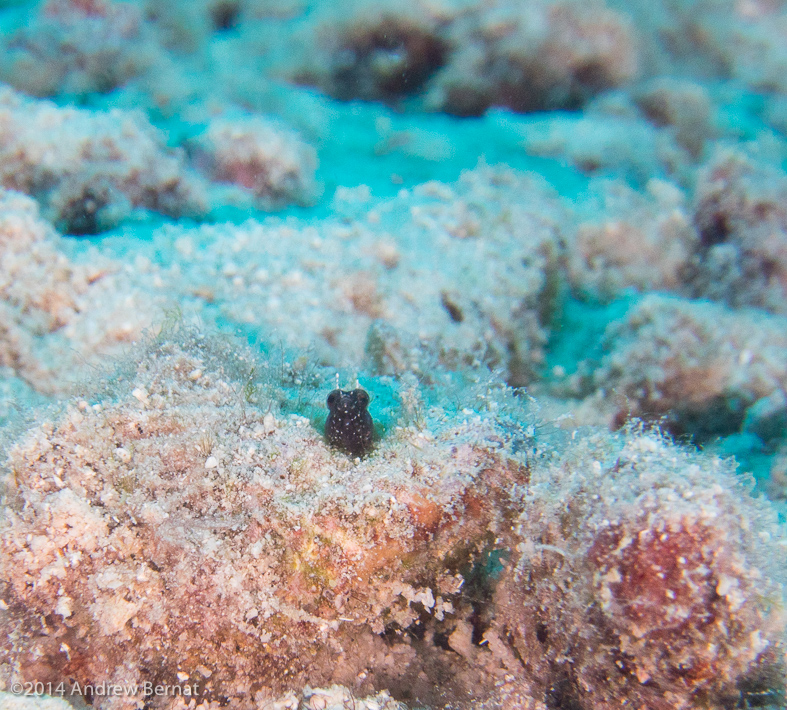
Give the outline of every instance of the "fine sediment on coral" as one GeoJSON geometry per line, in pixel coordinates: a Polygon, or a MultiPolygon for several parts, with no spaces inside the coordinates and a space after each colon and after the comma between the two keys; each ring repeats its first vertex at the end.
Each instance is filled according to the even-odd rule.
{"type": "Polygon", "coordinates": [[[734,306],[756,306],[779,313],[787,313],[787,213],[784,204],[787,194],[787,178],[774,161],[744,150],[718,148],[699,173],[695,195],[694,216],[700,238],[700,248],[690,281],[696,295],[722,300],[734,306]]]}
{"type": "Polygon", "coordinates": [[[585,206],[581,212],[567,251],[568,280],[581,297],[599,300],[613,299],[629,292],[669,291],[679,292],[683,291],[687,271],[700,240],[690,218],[685,194],[674,184],[652,178],[642,193],[617,180],[591,182],[593,207],[585,206]]]}
{"type": "MultiPolygon", "coordinates": [[[[276,365],[196,332],[176,330],[147,344],[95,395],[25,433],[9,450],[1,482],[7,513],[0,529],[4,639],[0,667],[4,683],[68,676],[82,683],[195,682],[200,700],[250,707],[305,685],[349,684],[362,696],[386,687],[396,698],[434,706],[549,707],[559,701],[590,709],[631,697],[654,707],[725,706],[766,692],[778,696],[784,656],[780,603],[784,536],[767,504],[751,499],[726,463],[682,450],[654,434],[633,429],[615,436],[596,430],[567,432],[533,425],[531,416],[491,379],[455,410],[417,385],[398,388],[399,406],[379,404],[395,417],[364,460],[330,450],[311,420],[278,408],[289,387],[276,365]]],[[[93,697],[98,707],[131,707],[143,696],[93,697]]]]}
{"type": "Polygon", "coordinates": [[[719,304],[650,295],[637,304],[622,320],[610,325],[607,332],[609,350],[591,376],[596,387],[603,388],[619,397],[619,424],[632,416],[663,420],[663,425],[675,435],[692,435],[699,441],[740,431],[750,409],[783,390],[787,377],[787,322],[786,318],[755,311],[733,311],[719,304]]]}
{"type": "Polygon", "coordinates": [[[79,370],[85,363],[96,364],[106,355],[118,353],[124,345],[135,340],[149,324],[147,313],[154,309],[155,299],[133,284],[128,272],[120,263],[94,253],[84,260],[74,261],[66,254],[62,238],[40,217],[38,206],[31,198],[11,190],[0,190],[0,358],[0,365],[9,368],[35,390],[47,394],[61,393],[70,389],[79,378],[79,370]]]}
{"type": "Polygon", "coordinates": [[[531,382],[541,362],[551,320],[559,309],[561,235],[566,210],[548,186],[538,178],[502,168],[481,167],[464,173],[454,185],[432,181],[385,201],[373,200],[364,189],[338,191],[334,199],[335,216],[316,223],[293,220],[263,223],[251,220],[241,225],[210,225],[199,229],[168,227],[156,234],[165,249],[177,251],[179,266],[164,275],[183,295],[184,313],[197,313],[207,322],[214,319],[236,324],[266,339],[271,331],[290,348],[310,349],[321,362],[346,367],[359,367],[367,361],[377,374],[398,374],[420,366],[424,351],[432,351],[444,363],[460,363],[477,358],[504,369],[512,386],[531,382]]]}
{"type": "Polygon", "coordinates": [[[196,176],[188,172],[182,156],[165,148],[163,136],[140,114],[115,110],[103,112],[58,107],[47,101],[33,101],[7,88],[0,90],[0,182],[4,187],[24,192],[38,198],[47,217],[67,233],[94,234],[105,230],[130,217],[133,210],[143,208],[176,217],[197,215],[206,211],[204,188],[196,176]]]}
{"type": "Polygon", "coordinates": [[[749,499],[743,482],[733,476],[729,465],[676,447],[657,435],[630,430],[625,436],[587,435],[556,457],[538,485],[532,476],[531,504],[525,508],[514,530],[522,539],[496,592],[496,640],[507,639],[543,687],[548,706],[601,708],[624,704],[653,708],[723,707],[781,703],[783,696],[783,617],[778,589],[780,576],[771,576],[766,549],[774,542],[773,555],[786,546],[766,503],[749,499]]]}
{"type": "Polygon", "coordinates": [[[139,8],[129,3],[106,0],[48,0],[40,4],[35,19],[27,26],[16,32],[4,48],[0,69],[3,79],[16,79],[19,88],[33,96],[48,96],[59,93],[83,96],[95,91],[107,92],[117,88],[149,68],[154,61],[155,47],[139,8]]]}

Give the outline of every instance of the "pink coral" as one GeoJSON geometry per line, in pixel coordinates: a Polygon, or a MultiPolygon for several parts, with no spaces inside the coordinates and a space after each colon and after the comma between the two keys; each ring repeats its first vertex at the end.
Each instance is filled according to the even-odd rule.
{"type": "Polygon", "coordinates": [[[203,164],[214,180],[235,184],[251,193],[259,205],[268,208],[275,208],[291,202],[306,204],[313,200],[317,192],[314,176],[317,165],[317,152],[302,140],[295,132],[262,117],[247,117],[240,119],[213,119],[204,135],[197,142],[201,155],[196,161],[203,164]]]}
{"type": "Polygon", "coordinates": [[[496,593],[499,606],[494,626],[498,636],[510,638],[525,667],[539,680],[549,703],[580,708],[612,707],[622,704],[666,710],[697,707],[722,708],[766,699],[777,701],[783,688],[784,628],[771,563],[761,546],[776,533],[773,511],[747,497],[728,466],[676,448],[656,436],[630,432],[617,444],[601,435],[591,436],[554,462],[549,486],[560,493],[549,495],[545,489],[522,514],[517,530],[521,536],[518,555],[496,593]]]}

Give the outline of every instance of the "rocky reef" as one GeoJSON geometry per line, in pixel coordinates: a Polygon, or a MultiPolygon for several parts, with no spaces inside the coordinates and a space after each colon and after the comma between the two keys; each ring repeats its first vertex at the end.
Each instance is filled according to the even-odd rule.
{"type": "Polygon", "coordinates": [[[371,0],[4,0],[0,11],[0,707],[155,710],[552,710],[781,708],[785,705],[787,544],[787,58],[784,47],[787,7],[782,0],[407,0],[394,4],[371,0]]]}

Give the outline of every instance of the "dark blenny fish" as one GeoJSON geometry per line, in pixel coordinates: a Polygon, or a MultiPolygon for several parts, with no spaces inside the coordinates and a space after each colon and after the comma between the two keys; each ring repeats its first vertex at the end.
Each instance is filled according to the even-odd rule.
{"type": "Polygon", "coordinates": [[[370,399],[368,393],[362,389],[347,391],[336,389],[327,396],[327,404],[329,411],[325,427],[326,437],[330,445],[353,456],[362,457],[371,450],[373,437],[373,420],[367,409],[370,399]]]}

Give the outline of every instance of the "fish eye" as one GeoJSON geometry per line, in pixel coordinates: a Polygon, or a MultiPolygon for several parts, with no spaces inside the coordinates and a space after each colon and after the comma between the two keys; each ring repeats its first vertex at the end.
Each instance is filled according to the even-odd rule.
{"type": "Polygon", "coordinates": [[[341,390],[336,390],[331,391],[327,398],[326,402],[329,409],[333,409],[338,402],[341,396],[341,390]]]}
{"type": "Polygon", "coordinates": [[[368,394],[365,390],[361,389],[355,389],[356,400],[360,406],[365,407],[369,404],[370,398],[368,394]]]}

